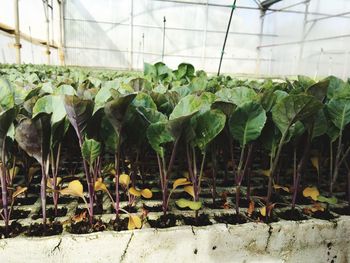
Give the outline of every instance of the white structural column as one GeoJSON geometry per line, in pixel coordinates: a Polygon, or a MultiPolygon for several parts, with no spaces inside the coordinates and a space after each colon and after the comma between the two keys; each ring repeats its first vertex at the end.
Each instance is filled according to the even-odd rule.
{"type": "Polygon", "coordinates": [[[14,8],[15,26],[15,42],[14,46],[16,50],[16,62],[17,64],[21,64],[21,48],[20,37],[19,20],[19,11],[18,0],[14,0],[14,8]]]}
{"type": "Polygon", "coordinates": [[[263,37],[264,29],[264,23],[266,11],[265,10],[261,10],[260,23],[260,29],[259,40],[259,44],[257,48],[257,52],[256,69],[256,75],[260,75],[260,71],[261,57],[261,49],[263,37]]]}
{"type": "Polygon", "coordinates": [[[309,5],[310,1],[306,1],[308,2],[305,2],[305,8],[304,19],[302,31],[301,43],[300,46],[298,60],[298,68],[301,69],[301,63],[303,55],[304,47],[305,40],[307,35],[306,32],[306,27],[308,22],[307,20],[309,8],[309,5]]]}
{"type": "Polygon", "coordinates": [[[133,68],[133,8],[134,0],[131,0],[130,7],[130,35],[129,52],[129,70],[132,70],[133,68]]]}
{"type": "Polygon", "coordinates": [[[47,56],[47,63],[49,66],[50,62],[50,29],[49,13],[49,9],[48,0],[45,0],[44,6],[44,10],[46,22],[46,33],[47,37],[46,42],[46,52],[45,52],[47,56]]]}
{"type": "Polygon", "coordinates": [[[59,8],[59,43],[58,48],[60,65],[65,65],[65,61],[64,46],[64,15],[63,17],[64,9],[64,0],[58,0],[59,8]]]}
{"type": "Polygon", "coordinates": [[[207,36],[207,32],[208,22],[209,15],[208,17],[209,7],[208,0],[206,1],[205,14],[205,25],[203,37],[202,54],[202,67],[204,70],[205,66],[206,49],[207,36]]]}

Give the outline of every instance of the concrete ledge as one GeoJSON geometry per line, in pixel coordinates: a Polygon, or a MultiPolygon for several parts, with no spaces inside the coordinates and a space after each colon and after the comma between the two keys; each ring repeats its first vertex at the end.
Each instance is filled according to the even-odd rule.
{"type": "Polygon", "coordinates": [[[203,227],[182,226],[166,229],[145,229],[119,232],[109,231],[83,235],[64,234],[59,236],[40,238],[30,238],[22,236],[11,239],[0,239],[0,262],[53,262],[57,263],[84,262],[184,262],[350,262],[350,216],[342,216],[334,221],[310,220],[298,222],[282,221],[268,225],[260,223],[249,223],[241,225],[231,225],[219,224],[203,227]]]}

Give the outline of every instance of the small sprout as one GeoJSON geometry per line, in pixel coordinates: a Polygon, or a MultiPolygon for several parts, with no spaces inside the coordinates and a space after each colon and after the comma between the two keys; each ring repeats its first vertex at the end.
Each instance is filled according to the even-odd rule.
{"type": "Polygon", "coordinates": [[[130,187],[129,189],[129,193],[134,196],[140,197],[141,196],[148,199],[152,197],[152,191],[146,188],[141,190],[139,190],[133,187],[130,187]]]}
{"type": "Polygon", "coordinates": [[[94,187],[95,191],[102,191],[107,192],[108,190],[105,184],[102,182],[102,178],[98,178],[96,182],[95,183],[94,187]]]}
{"type": "Polygon", "coordinates": [[[60,193],[63,195],[70,195],[80,197],[84,199],[83,189],[83,185],[81,184],[79,180],[73,180],[75,181],[71,181],[68,185],[67,188],[60,190],[60,193]]]}
{"type": "MultiPolygon", "coordinates": [[[[48,178],[47,182],[47,186],[48,188],[53,190],[54,188],[54,182],[53,178],[48,178]]],[[[61,177],[57,177],[56,180],[56,186],[58,186],[62,180],[62,179],[61,177]]]]}
{"type": "Polygon", "coordinates": [[[141,195],[141,191],[140,191],[133,187],[130,187],[129,189],[129,193],[134,196],[140,197],[141,195]]]}
{"type": "Polygon", "coordinates": [[[307,207],[303,208],[303,212],[308,215],[312,215],[314,213],[318,211],[322,211],[321,212],[325,211],[325,210],[324,206],[320,203],[314,203],[311,207],[307,207]]]}
{"type": "Polygon", "coordinates": [[[140,217],[133,215],[129,215],[128,228],[128,230],[134,230],[135,228],[140,229],[142,226],[142,222],[140,218],[140,217]]]}
{"type": "Polygon", "coordinates": [[[184,185],[188,185],[191,184],[190,180],[189,182],[187,178],[178,178],[180,179],[176,179],[173,184],[173,190],[180,186],[184,185]]]}
{"type": "Polygon", "coordinates": [[[145,198],[150,199],[148,198],[152,198],[153,195],[152,191],[146,188],[142,190],[141,191],[141,195],[145,198]]]}
{"type": "Polygon", "coordinates": [[[194,199],[195,196],[194,189],[193,185],[188,185],[184,187],[184,191],[191,195],[194,199]]]}
{"type": "Polygon", "coordinates": [[[77,215],[75,215],[72,217],[72,221],[75,223],[81,222],[85,220],[86,218],[87,211],[85,209],[84,211],[77,215]]]}
{"type": "Polygon", "coordinates": [[[260,210],[260,214],[265,217],[267,215],[269,218],[271,215],[271,213],[275,205],[275,203],[273,203],[267,206],[267,207],[265,206],[261,207],[260,210]]]}
{"type": "Polygon", "coordinates": [[[191,209],[192,210],[199,210],[201,208],[202,204],[203,203],[199,201],[195,202],[197,201],[192,201],[181,198],[182,199],[177,200],[176,203],[180,208],[187,208],[187,207],[191,209]]]}
{"type": "Polygon", "coordinates": [[[119,183],[125,187],[127,188],[129,186],[130,182],[130,176],[127,174],[124,173],[120,175],[119,179],[119,183]]]}
{"type": "Polygon", "coordinates": [[[276,189],[281,189],[286,192],[289,193],[290,191],[290,189],[288,187],[282,186],[275,184],[274,183],[274,187],[273,185],[274,189],[278,190],[276,189]]]}
{"type": "Polygon", "coordinates": [[[303,196],[306,197],[311,197],[312,200],[316,201],[319,199],[317,199],[320,194],[317,188],[315,187],[306,187],[303,191],[303,196]]]}

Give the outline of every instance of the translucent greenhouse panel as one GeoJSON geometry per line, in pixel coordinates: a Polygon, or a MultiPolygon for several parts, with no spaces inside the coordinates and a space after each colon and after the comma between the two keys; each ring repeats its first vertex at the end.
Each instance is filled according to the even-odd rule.
{"type": "MultiPolygon", "coordinates": [[[[27,41],[22,39],[21,42],[22,46],[21,51],[21,63],[43,64],[47,64],[47,57],[45,52],[46,50],[46,46],[33,44],[27,41]]],[[[16,58],[15,49],[13,45],[14,43],[14,38],[6,35],[0,34],[0,63],[16,63],[16,58]]],[[[56,65],[58,64],[58,54],[57,49],[50,48],[51,53],[50,58],[51,64],[56,65]]]]}

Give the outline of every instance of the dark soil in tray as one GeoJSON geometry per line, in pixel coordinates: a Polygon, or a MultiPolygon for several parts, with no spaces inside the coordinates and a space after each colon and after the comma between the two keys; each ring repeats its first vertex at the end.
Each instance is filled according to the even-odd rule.
{"type": "Polygon", "coordinates": [[[312,214],[312,217],[315,218],[325,220],[331,220],[337,218],[337,217],[332,214],[327,210],[325,211],[317,211],[312,214]]]}
{"type": "MultiPolygon", "coordinates": [[[[102,215],[102,213],[106,213],[107,212],[103,210],[102,207],[98,206],[95,205],[93,209],[94,209],[94,215],[102,215]]],[[[75,215],[78,215],[86,211],[87,216],[88,214],[87,208],[77,207],[75,211],[75,215]]]]}
{"type": "Polygon", "coordinates": [[[174,214],[169,214],[165,215],[161,215],[157,220],[148,220],[148,224],[149,223],[151,227],[156,228],[167,228],[176,226],[177,220],[180,220],[181,218],[181,217],[173,215],[174,214]]]}
{"type": "MultiPolygon", "coordinates": [[[[79,200],[77,198],[73,198],[64,196],[59,196],[58,203],[59,204],[68,204],[74,201],[75,201],[79,200]]],[[[46,201],[48,205],[49,204],[55,204],[53,203],[53,199],[52,197],[48,197],[46,201]]]]}
{"type": "Polygon", "coordinates": [[[281,212],[278,213],[278,216],[282,219],[286,220],[297,221],[306,220],[307,218],[302,212],[297,209],[291,210],[293,209],[288,209],[288,210],[281,212]]]}
{"type": "MultiPolygon", "coordinates": [[[[126,206],[121,208],[123,209],[130,213],[136,213],[139,211],[133,206],[126,206]]],[[[125,214],[125,213],[124,211],[120,211],[120,214],[125,214]]]]}
{"type": "Polygon", "coordinates": [[[143,203],[143,208],[149,212],[162,212],[163,210],[162,205],[148,206],[144,204],[143,203]]]}
{"type": "Polygon", "coordinates": [[[72,223],[67,229],[67,231],[73,234],[86,234],[96,232],[103,231],[107,229],[107,224],[105,223],[100,219],[93,219],[93,221],[92,226],[90,223],[88,219],[83,219],[85,220],[76,223],[72,223]]]}
{"type": "Polygon", "coordinates": [[[350,215],[350,206],[344,206],[346,207],[333,208],[332,211],[340,215],[350,215]]]}
{"type": "Polygon", "coordinates": [[[238,224],[243,224],[247,222],[247,219],[242,215],[238,214],[222,214],[224,215],[216,216],[214,218],[218,223],[233,224],[233,225],[238,224]]]}
{"type": "MultiPolygon", "coordinates": [[[[15,221],[11,221],[13,222],[9,225],[8,237],[10,238],[15,237],[24,232],[25,230],[25,228],[19,223],[15,221]]],[[[6,234],[5,228],[6,227],[0,227],[0,239],[5,238],[5,232],[6,234]]]]}
{"type": "Polygon", "coordinates": [[[119,231],[128,230],[128,218],[123,218],[125,219],[118,219],[110,220],[110,221],[107,226],[109,230],[119,231]]]}
{"type": "Polygon", "coordinates": [[[204,206],[211,209],[224,209],[225,201],[223,200],[217,200],[215,203],[211,202],[206,202],[205,201],[204,206]]]}
{"type": "Polygon", "coordinates": [[[204,214],[200,214],[197,218],[193,217],[189,217],[183,216],[182,217],[183,220],[186,225],[199,226],[203,226],[212,225],[212,223],[209,219],[208,215],[204,214]]]}
{"type": "Polygon", "coordinates": [[[35,237],[49,236],[58,235],[62,233],[63,229],[61,223],[57,222],[52,222],[54,223],[50,223],[46,224],[46,228],[41,222],[40,224],[38,223],[31,224],[28,228],[25,234],[26,236],[35,237]]]}
{"type": "MultiPolygon", "coordinates": [[[[12,220],[13,219],[23,219],[27,218],[30,213],[30,211],[26,210],[18,209],[14,209],[13,211],[12,209],[11,216],[10,214],[12,220]]],[[[1,220],[2,220],[1,216],[0,219],[1,220]]]]}
{"type": "MultiPolygon", "coordinates": [[[[67,208],[63,207],[64,208],[58,208],[57,211],[57,215],[55,215],[55,210],[54,208],[50,208],[46,210],[46,214],[47,218],[54,219],[52,218],[58,217],[62,217],[66,215],[67,213],[67,208]]],[[[32,219],[35,220],[41,218],[42,218],[42,210],[40,209],[38,213],[32,216],[32,219]]]]}
{"type": "Polygon", "coordinates": [[[22,198],[24,197],[18,198],[16,198],[14,204],[14,205],[18,206],[16,205],[33,205],[36,201],[38,198],[39,197],[31,196],[33,197],[22,198]]]}
{"type": "Polygon", "coordinates": [[[274,222],[278,222],[279,220],[277,216],[273,213],[272,214],[270,217],[263,216],[259,213],[261,212],[254,211],[250,217],[253,220],[259,222],[270,223],[274,222]]]}

